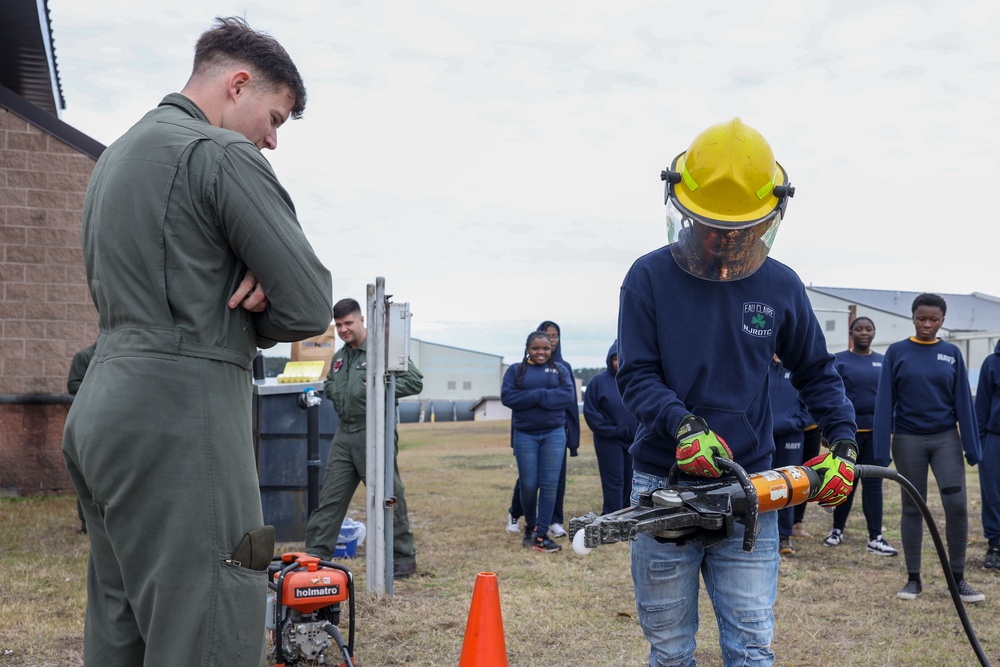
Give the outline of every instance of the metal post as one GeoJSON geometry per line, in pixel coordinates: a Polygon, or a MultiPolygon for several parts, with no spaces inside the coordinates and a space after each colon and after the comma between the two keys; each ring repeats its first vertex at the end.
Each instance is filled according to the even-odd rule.
{"type": "MultiPolygon", "coordinates": [[[[385,330],[385,297],[384,278],[376,277],[376,285],[367,285],[367,308],[368,312],[366,342],[367,355],[366,384],[366,515],[368,519],[370,540],[366,552],[366,586],[369,593],[382,596],[386,591],[387,558],[385,541],[386,531],[386,497],[383,472],[385,468],[385,415],[386,388],[384,380],[386,363],[385,330]]],[[[391,569],[388,577],[391,583],[391,569]]],[[[389,561],[391,567],[391,553],[389,561]]]]}
{"type": "Polygon", "coordinates": [[[384,452],[385,462],[384,485],[386,497],[390,502],[386,504],[385,532],[385,547],[387,555],[386,567],[387,591],[389,595],[393,595],[394,537],[394,508],[396,500],[394,485],[395,465],[395,387],[396,381],[395,374],[388,372],[385,408],[385,429],[384,452]]]}

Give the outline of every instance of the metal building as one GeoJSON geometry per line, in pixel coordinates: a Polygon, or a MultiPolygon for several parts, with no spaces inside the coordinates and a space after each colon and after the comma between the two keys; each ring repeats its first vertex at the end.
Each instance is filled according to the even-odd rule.
{"type": "Polygon", "coordinates": [[[422,401],[423,421],[431,421],[432,414],[434,421],[464,421],[473,419],[472,405],[483,396],[499,396],[503,375],[506,369],[502,355],[497,355],[412,339],[410,357],[423,374],[423,390],[419,395],[400,401],[401,410],[405,401],[422,401]]]}

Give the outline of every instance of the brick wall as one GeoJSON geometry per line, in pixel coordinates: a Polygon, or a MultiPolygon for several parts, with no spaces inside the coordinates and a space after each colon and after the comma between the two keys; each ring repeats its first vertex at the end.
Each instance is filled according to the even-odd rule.
{"type": "MultiPolygon", "coordinates": [[[[97,337],[97,316],[87,287],[81,247],[81,213],[85,189],[96,161],[0,106],[0,395],[65,394],[69,364],[76,351],[92,343],[97,337]]],[[[66,411],[66,405],[0,405],[0,486],[26,490],[65,488],[66,482],[61,453],[61,433],[66,411]],[[36,476],[45,470],[55,478],[45,481],[36,476]],[[14,464],[24,473],[23,479],[10,467],[14,464]]]]}
{"type": "Polygon", "coordinates": [[[64,492],[72,490],[72,485],[67,472],[61,450],[62,434],[69,406],[68,404],[0,404],[0,488],[3,492],[24,495],[64,492]]]}

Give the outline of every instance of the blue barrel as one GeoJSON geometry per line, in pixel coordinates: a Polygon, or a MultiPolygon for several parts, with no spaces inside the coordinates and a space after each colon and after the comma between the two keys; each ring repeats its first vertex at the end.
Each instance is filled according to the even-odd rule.
{"type": "Polygon", "coordinates": [[[455,410],[454,403],[450,401],[435,401],[430,404],[428,412],[430,416],[424,421],[447,422],[455,421],[455,410]]]}
{"type": "Polygon", "coordinates": [[[397,419],[397,423],[415,423],[419,422],[421,407],[420,401],[402,401],[398,404],[397,419]]]}
{"type": "Polygon", "coordinates": [[[463,421],[474,421],[474,414],[471,408],[475,403],[475,401],[468,400],[470,401],[455,401],[454,406],[455,420],[460,422],[463,421]]]}

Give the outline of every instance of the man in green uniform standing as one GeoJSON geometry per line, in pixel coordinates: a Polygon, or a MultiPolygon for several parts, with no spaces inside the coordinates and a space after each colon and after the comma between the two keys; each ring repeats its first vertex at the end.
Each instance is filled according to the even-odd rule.
{"type": "MultiPolygon", "coordinates": [[[[366,331],[359,303],[353,299],[342,299],[335,304],[333,311],[336,332],[345,344],[334,356],[324,386],[324,394],[332,400],[340,420],[330,448],[318,507],[308,519],[305,552],[329,559],[334,552],[340,529],[352,497],[360,482],[366,482],[366,331]]],[[[393,578],[404,578],[412,575],[416,567],[414,540],[409,524],[404,488],[394,456],[394,494],[397,499],[393,509],[393,578]]],[[[422,375],[412,361],[408,359],[408,370],[396,377],[396,398],[418,394],[422,389],[422,375]]],[[[398,432],[395,436],[398,450],[398,432]]]]}
{"type": "Polygon", "coordinates": [[[89,287],[100,317],[96,353],[67,418],[62,451],[84,509],[91,543],[83,659],[88,667],[178,666],[258,667],[263,662],[267,565],[274,552],[273,528],[264,525],[251,434],[251,363],[258,349],[323,333],[331,322],[332,280],[301,231],[292,203],[261,151],[277,146],[277,130],[288,117],[300,117],[307,99],[301,77],[286,51],[270,36],[254,31],[241,18],[222,18],[196,42],[193,74],[180,94],[170,94],[102,154],[93,172],[84,202],[82,236],[89,287]]]}

